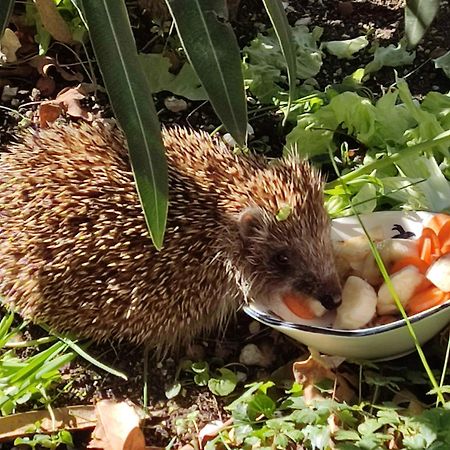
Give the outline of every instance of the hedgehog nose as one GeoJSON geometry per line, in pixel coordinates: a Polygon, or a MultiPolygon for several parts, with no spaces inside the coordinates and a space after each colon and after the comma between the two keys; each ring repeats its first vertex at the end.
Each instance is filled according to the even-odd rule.
{"type": "Polygon", "coordinates": [[[319,302],[327,309],[329,310],[333,310],[341,304],[341,295],[339,294],[322,294],[318,296],[318,298],[319,302]]]}

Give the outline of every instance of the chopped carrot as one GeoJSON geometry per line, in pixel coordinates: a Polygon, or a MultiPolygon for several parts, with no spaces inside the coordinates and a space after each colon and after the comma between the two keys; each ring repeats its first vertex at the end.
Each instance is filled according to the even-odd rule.
{"type": "Polygon", "coordinates": [[[290,311],[299,317],[308,320],[313,319],[316,317],[309,307],[306,301],[306,298],[300,295],[296,295],[292,293],[288,293],[283,296],[283,301],[290,311]]]}
{"type": "Polygon", "coordinates": [[[438,237],[436,233],[430,228],[425,227],[427,228],[423,228],[422,233],[418,240],[419,253],[422,260],[429,264],[435,259],[441,256],[440,245],[438,237]]]}
{"type": "Polygon", "coordinates": [[[440,304],[444,302],[449,299],[449,295],[438,288],[433,286],[414,295],[409,301],[407,305],[407,310],[410,316],[431,308],[440,304]]]}
{"type": "Polygon", "coordinates": [[[415,290],[414,293],[416,294],[429,288],[435,286],[426,278],[424,278],[422,282],[420,284],[415,290]]]}
{"type": "Polygon", "coordinates": [[[450,244],[450,221],[449,219],[437,233],[438,239],[440,244],[441,252],[443,247],[447,246],[447,248],[450,244]]]}
{"type": "Polygon", "coordinates": [[[444,244],[441,248],[441,254],[444,255],[448,253],[450,253],[450,242],[448,242],[444,244]]]}
{"type": "Polygon", "coordinates": [[[421,259],[429,265],[431,262],[431,250],[432,246],[431,239],[429,238],[424,238],[420,244],[420,259],[421,259]]]}
{"type": "Polygon", "coordinates": [[[441,229],[445,226],[447,222],[450,222],[450,215],[445,214],[441,213],[442,214],[436,214],[432,216],[430,220],[426,223],[426,227],[431,229],[436,233],[434,234],[438,235],[441,229]]]}
{"type": "Polygon", "coordinates": [[[410,265],[417,267],[418,270],[424,275],[428,268],[428,264],[418,257],[405,257],[395,261],[390,270],[391,275],[392,274],[410,265]]]}

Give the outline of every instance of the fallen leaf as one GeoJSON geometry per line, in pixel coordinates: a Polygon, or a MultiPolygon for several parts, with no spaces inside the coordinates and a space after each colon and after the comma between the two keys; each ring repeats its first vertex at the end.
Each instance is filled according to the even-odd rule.
{"type": "Polygon", "coordinates": [[[10,29],[6,28],[4,32],[3,36],[0,41],[0,64],[9,63],[17,61],[16,52],[21,47],[21,43],[15,33],[10,29]]]}
{"type": "Polygon", "coordinates": [[[86,95],[83,85],[79,85],[74,88],[66,88],[59,92],[55,99],[42,102],[39,107],[40,123],[41,127],[45,127],[53,122],[64,112],[69,116],[78,118],[80,117],[88,121],[92,121],[92,114],[80,106],[80,100],[84,99],[86,95]]]}
{"type": "Polygon", "coordinates": [[[54,122],[60,117],[63,112],[63,108],[61,106],[47,102],[42,102],[39,108],[39,122],[41,128],[45,128],[54,122]]]}
{"type": "Polygon", "coordinates": [[[53,409],[55,422],[53,423],[48,410],[41,410],[9,415],[10,416],[0,417],[0,442],[11,441],[18,437],[22,437],[28,434],[35,434],[29,430],[34,430],[37,422],[41,423],[39,433],[50,433],[62,429],[70,431],[94,428],[96,424],[95,410],[93,406],[82,406],[75,406],[53,409]],[[55,429],[52,425],[56,425],[55,429]]]}
{"type": "Polygon", "coordinates": [[[50,35],[56,40],[68,44],[72,43],[72,35],[69,28],[59,12],[56,5],[53,0],[34,0],[35,5],[41,19],[43,26],[50,35]]]}
{"type": "Polygon", "coordinates": [[[213,439],[218,436],[220,432],[226,428],[232,426],[233,421],[232,417],[225,422],[219,421],[214,421],[205,425],[198,433],[198,437],[199,443],[201,448],[203,448],[207,442],[213,439]]]}
{"type": "Polygon", "coordinates": [[[321,355],[310,348],[311,354],[309,358],[303,361],[295,362],[293,368],[294,377],[296,382],[303,385],[304,391],[304,396],[307,403],[315,399],[323,397],[316,385],[323,380],[330,380],[334,383],[335,387],[333,394],[335,398],[341,401],[348,401],[354,397],[354,391],[348,382],[345,377],[336,372],[337,367],[344,361],[344,358],[321,355]]]}
{"type": "Polygon", "coordinates": [[[93,437],[88,446],[90,448],[100,448],[106,450],[145,450],[145,441],[144,436],[139,426],[140,420],[135,408],[124,402],[117,403],[111,400],[102,400],[96,404],[96,410],[98,421],[97,425],[93,433],[93,437]]]}

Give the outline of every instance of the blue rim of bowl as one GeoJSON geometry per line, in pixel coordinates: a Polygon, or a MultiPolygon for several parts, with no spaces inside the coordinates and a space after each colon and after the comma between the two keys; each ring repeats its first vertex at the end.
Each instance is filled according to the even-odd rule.
{"type": "MultiPolygon", "coordinates": [[[[312,325],[307,325],[295,323],[283,320],[252,308],[250,305],[244,305],[243,310],[251,317],[267,325],[274,327],[283,327],[301,331],[319,334],[325,334],[337,336],[345,336],[349,337],[366,336],[383,333],[406,326],[406,321],[402,318],[391,323],[363,329],[351,330],[343,330],[323,327],[312,325]]],[[[437,313],[450,307],[450,299],[443,304],[417,314],[409,318],[411,324],[412,324],[437,313]]]]}

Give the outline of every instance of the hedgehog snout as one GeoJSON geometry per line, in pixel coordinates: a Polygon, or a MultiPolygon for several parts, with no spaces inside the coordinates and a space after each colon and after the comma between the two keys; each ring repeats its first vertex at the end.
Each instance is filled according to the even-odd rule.
{"type": "Polygon", "coordinates": [[[332,310],[336,308],[340,305],[342,301],[341,297],[341,293],[329,294],[330,293],[325,293],[323,294],[319,294],[317,298],[318,301],[328,310],[332,310]]]}

